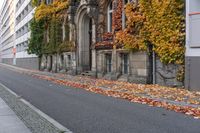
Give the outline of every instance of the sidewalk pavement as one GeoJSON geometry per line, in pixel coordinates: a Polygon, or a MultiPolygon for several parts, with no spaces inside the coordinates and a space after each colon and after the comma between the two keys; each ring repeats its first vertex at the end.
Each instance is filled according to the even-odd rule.
{"type": "Polygon", "coordinates": [[[0,133],[31,133],[30,131],[24,124],[16,115],[6,103],[0,98],[0,133]]]}

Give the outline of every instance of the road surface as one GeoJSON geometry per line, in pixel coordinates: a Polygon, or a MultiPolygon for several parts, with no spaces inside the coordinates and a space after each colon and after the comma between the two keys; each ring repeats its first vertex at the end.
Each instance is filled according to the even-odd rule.
{"type": "Polygon", "coordinates": [[[200,133],[200,120],[196,120],[191,117],[178,113],[172,111],[168,111],[162,108],[150,107],[146,105],[131,103],[128,101],[105,96],[88,92],[84,90],[54,84],[48,81],[43,80],[31,77],[31,76],[15,72],[7,69],[0,66],[0,82],[16,93],[21,96],[32,104],[51,117],[75,133],[200,133]]]}

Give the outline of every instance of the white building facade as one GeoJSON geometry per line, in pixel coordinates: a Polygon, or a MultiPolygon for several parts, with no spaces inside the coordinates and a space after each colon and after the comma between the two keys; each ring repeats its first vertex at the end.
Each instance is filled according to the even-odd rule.
{"type": "Polygon", "coordinates": [[[15,1],[11,0],[5,0],[2,7],[0,14],[1,15],[0,20],[0,61],[8,64],[12,64],[14,63],[13,58],[16,58],[13,56],[15,56],[13,52],[15,52],[14,49],[15,31],[15,1]]]}
{"type": "Polygon", "coordinates": [[[199,83],[200,75],[200,70],[199,72],[200,64],[200,23],[200,0],[186,0],[186,58],[185,63],[186,61],[185,68],[185,87],[191,90],[199,90],[200,88],[200,81],[199,83]]]}
{"type": "Polygon", "coordinates": [[[1,57],[1,62],[4,63],[14,65],[21,67],[33,69],[38,69],[38,58],[34,55],[29,55],[27,52],[28,44],[28,40],[30,37],[30,21],[32,20],[34,12],[34,9],[31,4],[31,0],[8,0],[4,2],[1,12],[1,44],[0,42],[1,48],[1,54],[0,59],[1,57]],[[6,12],[12,12],[12,16],[8,13],[6,12]],[[6,7],[8,7],[7,11],[6,7]],[[10,19],[5,19],[8,18],[10,19]]]}

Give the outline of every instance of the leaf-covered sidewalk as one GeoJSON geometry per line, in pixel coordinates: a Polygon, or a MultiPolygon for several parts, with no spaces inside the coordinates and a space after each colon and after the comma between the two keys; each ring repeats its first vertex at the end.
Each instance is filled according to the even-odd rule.
{"type": "Polygon", "coordinates": [[[33,76],[33,77],[41,79],[50,81],[57,84],[83,89],[96,93],[123,99],[130,100],[128,101],[150,105],[148,106],[162,107],[166,109],[171,110],[182,113],[192,116],[197,119],[200,119],[200,92],[194,92],[188,91],[184,89],[173,88],[165,87],[157,85],[152,85],[136,84],[125,82],[105,80],[103,79],[96,79],[87,77],[79,76],[74,76],[62,74],[45,72],[30,70],[10,66],[9,68],[14,71],[33,76]]]}

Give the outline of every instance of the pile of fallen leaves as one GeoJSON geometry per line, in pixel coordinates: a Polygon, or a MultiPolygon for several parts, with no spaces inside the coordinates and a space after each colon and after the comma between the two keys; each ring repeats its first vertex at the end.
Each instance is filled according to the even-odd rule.
{"type": "Polygon", "coordinates": [[[66,86],[69,86],[80,89],[84,89],[88,91],[108,96],[112,96],[112,97],[125,99],[135,103],[148,104],[149,106],[160,107],[182,113],[192,116],[196,119],[200,119],[200,92],[193,92],[183,89],[165,87],[157,85],[152,85],[136,84],[125,82],[105,80],[103,79],[97,79],[86,77],[78,76],[74,76],[62,74],[51,74],[53,73],[35,71],[25,70],[20,69],[20,71],[18,69],[17,72],[19,72],[33,76],[33,77],[45,80],[50,81],[54,83],[66,86]]]}

